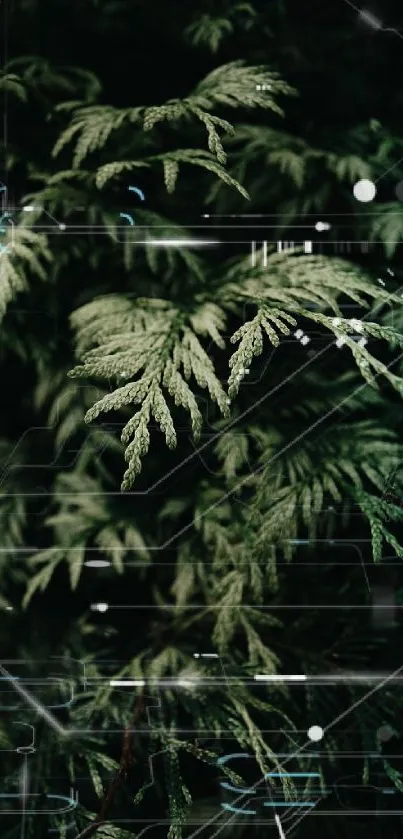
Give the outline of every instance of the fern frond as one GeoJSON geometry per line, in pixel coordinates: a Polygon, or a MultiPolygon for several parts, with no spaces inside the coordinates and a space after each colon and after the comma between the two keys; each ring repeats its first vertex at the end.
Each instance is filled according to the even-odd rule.
{"type": "Polygon", "coordinates": [[[227,275],[227,281],[220,289],[218,299],[223,307],[235,302],[248,301],[257,306],[258,311],[254,318],[243,326],[232,336],[231,341],[241,340],[240,346],[230,361],[231,372],[229,393],[231,397],[237,393],[241,381],[253,358],[263,352],[263,329],[275,347],[279,344],[278,331],[286,335],[290,333],[289,324],[296,324],[295,315],[299,315],[311,321],[325,326],[338,339],[343,335],[343,341],[350,350],[361,374],[372,386],[376,385],[376,378],[383,375],[399,393],[403,393],[403,381],[369,353],[365,346],[357,343],[350,336],[356,333],[385,340],[394,347],[403,347],[402,335],[395,329],[361,319],[332,318],[308,307],[314,305],[320,309],[331,308],[335,314],[341,314],[337,299],[343,294],[363,306],[369,307],[365,297],[393,302],[401,306],[402,301],[397,294],[389,294],[383,289],[379,290],[359,268],[342,260],[312,256],[307,258],[293,254],[271,254],[266,268],[254,268],[243,261],[231,268],[227,275]],[[269,301],[276,308],[270,308],[265,301],[269,301]]]}
{"type": "Polygon", "coordinates": [[[114,130],[120,129],[126,120],[130,122],[136,122],[142,110],[138,108],[128,110],[124,109],[119,110],[110,106],[93,105],[78,109],[73,115],[71,123],[60,136],[52,151],[52,156],[56,157],[65,146],[79,134],[76,145],[73,160],[73,167],[77,169],[88,154],[103,147],[114,130]]]}
{"type": "MultiPolygon", "coordinates": [[[[220,164],[211,153],[198,149],[182,149],[174,152],[170,152],[148,158],[151,161],[161,161],[165,167],[169,163],[175,163],[177,168],[181,164],[187,164],[199,167],[210,172],[229,186],[234,187],[244,198],[249,199],[249,195],[239,182],[234,179],[220,164]]],[[[168,185],[165,178],[165,184],[170,186],[170,191],[173,192],[172,183],[174,188],[176,181],[176,176],[174,181],[171,180],[168,185]]],[[[217,157],[223,159],[223,155],[218,153],[217,157]]],[[[217,144],[215,143],[215,147],[217,151],[217,144]]],[[[175,169],[176,174],[178,169],[175,169]]]]}
{"type": "Polygon", "coordinates": [[[356,491],[354,496],[369,523],[371,533],[373,557],[374,562],[381,562],[383,545],[385,543],[389,544],[400,558],[403,558],[403,547],[400,542],[387,526],[387,522],[393,522],[399,524],[403,523],[403,511],[401,507],[385,499],[377,497],[368,493],[361,489],[356,491]]]}
{"type": "Polygon", "coordinates": [[[182,100],[174,99],[160,106],[140,107],[129,109],[117,109],[110,106],[93,105],[76,109],[73,113],[71,123],[60,136],[52,152],[55,158],[67,144],[76,139],[73,165],[76,169],[89,153],[103,148],[113,131],[119,130],[125,123],[139,123],[141,119],[145,131],[150,131],[159,123],[165,121],[174,122],[194,116],[207,128],[209,149],[221,163],[225,163],[225,153],[217,130],[217,126],[227,133],[234,133],[231,124],[210,112],[217,106],[257,108],[269,109],[279,114],[284,113],[274,100],[277,95],[294,93],[293,89],[283,82],[277,74],[268,70],[264,67],[249,67],[242,61],[236,61],[215,70],[206,77],[188,97],[182,100]],[[259,92],[264,85],[266,93],[259,92]]]}
{"type": "Polygon", "coordinates": [[[256,16],[256,11],[250,3],[233,3],[228,11],[227,17],[213,17],[207,13],[200,16],[186,28],[184,34],[186,39],[194,46],[207,46],[215,54],[226,36],[232,34],[237,24],[241,25],[243,30],[249,29],[254,23],[256,16]]]}
{"type": "Polygon", "coordinates": [[[150,168],[150,163],[146,161],[135,161],[120,161],[106,164],[98,169],[96,175],[96,186],[100,189],[110,180],[125,172],[129,172],[136,168],[150,168]]]}
{"type": "Polygon", "coordinates": [[[288,313],[280,310],[263,306],[259,310],[257,315],[249,322],[240,327],[231,338],[232,344],[240,339],[240,346],[230,359],[231,374],[229,380],[229,395],[232,399],[238,392],[240,384],[246,373],[254,357],[260,355],[263,350],[263,332],[267,335],[274,346],[279,346],[279,339],[276,330],[285,335],[289,335],[291,331],[289,325],[296,325],[297,321],[288,313]]]}
{"type": "Polygon", "coordinates": [[[209,46],[212,52],[216,53],[226,33],[233,33],[233,26],[231,21],[226,18],[214,18],[207,14],[204,14],[197,20],[188,26],[185,31],[185,35],[194,46],[203,45],[209,46]]]}
{"type": "Polygon", "coordinates": [[[185,324],[188,316],[165,301],[133,299],[110,295],[86,305],[73,314],[72,322],[77,334],[77,355],[82,357],[82,364],[71,371],[70,376],[109,380],[119,378],[124,370],[125,377],[133,380],[108,394],[95,404],[86,415],[87,422],[97,418],[101,412],[120,409],[125,406],[140,404],[140,408],[126,424],[122,433],[122,441],[128,446],[125,455],[128,464],[123,483],[124,488],[130,487],[141,468],[141,459],[148,450],[150,439],[148,427],[152,415],[164,433],[168,447],[176,446],[176,432],[162,389],[166,388],[177,406],[182,406],[189,412],[195,437],[200,434],[202,418],[195,397],[186,380],[193,376],[199,386],[207,391],[225,416],[228,412],[228,399],[215,373],[213,364],[194,332],[185,324]],[[142,371],[141,378],[134,379],[142,371]],[[184,375],[179,371],[182,366],[184,375]]]}
{"type": "Polygon", "coordinates": [[[261,108],[265,110],[271,110],[282,116],[283,112],[273,97],[280,95],[295,95],[295,90],[282,80],[277,73],[263,66],[250,67],[242,59],[217,68],[210,73],[197,85],[191,98],[194,105],[206,109],[213,109],[217,104],[237,108],[261,108]]]}
{"type": "Polygon", "coordinates": [[[52,256],[49,250],[46,237],[31,230],[7,224],[5,239],[1,236],[3,247],[7,249],[0,252],[0,321],[4,316],[8,305],[19,292],[29,290],[29,273],[33,273],[42,280],[46,279],[45,264],[51,262],[52,256]]]}
{"type": "Polygon", "coordinates": [[[403,227],[401,214],[397,208],[396,203],[392,202],[377,206],[377,212],[371,219],[369,234],[369,238],[371,242],[381,241],[384,247],[386,256],[390,259],[394,254],[398,246],[403,240],[403,227]]]}
{"type": "Polygon", "coordinates": [[[149,556],[147,547],[141,534],[132,520],[128,521],[122,517],[115,519],[113,507],[109,505],[107,497],[100,489],[100,483],[84,473],[73,473],[60,475],[55,488],[54,498],[58,508],[56,512],[45,519],[45,527],[52,530],[55,547],[51,547],[35,553],[29,558],[28,563],[32,569],[42,566],[31,578],[25,594],[24,606],[28,605],[33,595],[39,590],[43,592],[47,587],[56,569],[63,562],[67,563],[72,591],[77,588],[87,555],[87,551],[95,551],[100,556],[109,560],[115,572],[122,574],[124,570],[124,562],[133,550],[147,563],[149,556]]]}

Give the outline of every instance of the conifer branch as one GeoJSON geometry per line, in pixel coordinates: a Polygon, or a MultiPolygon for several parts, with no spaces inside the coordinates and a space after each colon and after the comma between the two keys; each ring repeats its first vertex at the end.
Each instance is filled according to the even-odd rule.
{"type": "Polygon", "coordinates": [[[99,813],[94,821],[76,836],[75,839],[88,839],[98,831],[106,822],[106,817],[114,800],[116,793],[126,778],[135,761],[132,751],[131,744],[131,737],[133,729],[139,721],[145,709],[144,696],[144,690],[143,687],[136,698],[132,717],[124,730],[121,755],[119,768],[104,796],[99,813]]]}

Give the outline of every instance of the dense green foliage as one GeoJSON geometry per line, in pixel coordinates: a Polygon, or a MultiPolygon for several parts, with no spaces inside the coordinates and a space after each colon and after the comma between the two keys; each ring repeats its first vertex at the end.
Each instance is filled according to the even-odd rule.
{"type": "MultiPolygon", "coordinates": [[[[368,784],[381,724],[398,730],[402,705],[393,689],[364,701],[362,687],[349,684],[342,691],[274,683],[259,693],[252,679],[254,672],[320,674],[335,667],[387,672],[398,667],[399,622],[377,631],[354,605],[371,607],[372,587],[392,577],[397,590],[403,549],[402,475],[403,315],[400,276],[402,213],[393,188],[403,176],[399,89],[390,82],[389,62],[402,54],[403,42],[391,33],[367,31],[349,4],[311,4],[310,16],[295,2],[156,3],[96,0],[58,1],[57,15],[46,0],[16,0],[10,22],[10,57],[0,76],[9,135],[3,152],[10,216],[4,216],[0,262],[1,364],[5,402],[2,417],[1,555],[2,661],[23,660],[22,675],[45,680],[51,660],[79,696],[56,716],[73,735],[63,736],[22,702],[12,722],[35,723],[38,747],[29,784],[36,795],[78,789],[80,803],[73,828],[54,815],[5,816],[4,838],[40,839],[50,829],[69,839],[96,819],[119,772],[113,799],[97,836],[126,839],[155,824],[151,836],[183,839],[207,817],[222,818],[216,760],[226,750],[254,754],[258,774],[281,769],[280,751],[293,751],[311,724],[346,717],[346,730],[330,724],[319,764],[304,750],[294,758],[297,769],[318,771],[320,788],[349,771],[335,754],[345,749],[364,754],[354,769],[368,784]],[[155,247],[150,236],[190,240],[205,214],[271,214],[264,234],[256,221],[255,241],[269,240],[267,265],[259,248],[254,266],[245,242],[221,248],[155,247]],[[276,240],[320,239],[313,226],[321,218],[332,223],[321,252],[305,253],[301,247],[277,252],[276,240]],[[182,688],[115,690],[109,678],[180,679],[182,688]],[[353,197],[352,184],[364,177],[377,182],[378,194],[369,211],[353,197]],[[337,254],[332,242],[373,242],[368,253],[337,254]],[[134,721],[135,733],[128,758],[123,730],[134,721]],[[134,183],[146,193],[144,203],[127,190],[134,183]],[[194,659],[200,651],[218,653],[217,661],[194,659]],[[100,613],[90,607],[99,602],[118,607],[100,613]],[[295,339],[297,329],[310,336],[309,347],[295,339]],[[216,675],[213,687],[193,682],[216,675]],[[136,224],[125,224],[119,213],[131,213],[136,224]],[[82,688],[83,662],[89,682],[82,688]]],[[[304,819],[294,835],[346,835],[364,833],[364,820],[349,816],[304,819]]],[[[21,781],[14,754],[16,734],[5,711],[0,722],[4,792],[12,796],[21,781]]],[[[277,828],[231,818],[222,835],[266,835],[277,828]]],[[[385,777],[402,790],[399,767],[386,757],[379,761],[385,777]]],[[[220,767],[230,783],[246,784],[230,766],[220,767]]],[[[291,780],[281,779],[290,802],[299,798],[291,780]]]]}

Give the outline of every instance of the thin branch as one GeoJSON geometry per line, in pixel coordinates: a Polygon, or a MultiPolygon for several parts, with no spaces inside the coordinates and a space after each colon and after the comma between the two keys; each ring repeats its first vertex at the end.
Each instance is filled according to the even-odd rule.
{"type": "Polygon", "coordinates": [[[136,698],[133,715],[131,719],[125,728],[123,736],[122,750],[119,767],[113,780],[105,795],[99,812],[94,821],[75,837],[75,839],[89,839],[102,825],[106,824],[106,816],[115,797],[115,795],[134,763],[134,758],[131,749],[131,736],[133,729],[139,721],[145,709],[144,698],[144,690],[143,688],[136,698]]]}

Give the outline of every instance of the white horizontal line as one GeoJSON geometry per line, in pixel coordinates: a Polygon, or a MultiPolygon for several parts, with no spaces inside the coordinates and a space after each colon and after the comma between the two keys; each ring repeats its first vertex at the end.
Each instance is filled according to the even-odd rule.
{"type": "Polygon", "coordinates": [[[110,680],[109,684],[113,687],[126,687],[137,686],[142,687],[146,684],[144,680],[110,680]]]}
{"type": "Polygon", "coordinates": [[[201,657],[202,658],[219,658],[219,655],[215,653],[195,653],[194,652],[193,657],[197,658],[201,657]]]}
{"type": "Polygon", "coordinates": [[[307,676],[303,674],[297,675],[282,675],[274,674],[267,675],[261,674],[263,675],[254,675],[254,680],[259,681],[307,681],[307,676]]]}
{"type": "Polygon", "coordinates": [[[211,241],[195,239],[149,239],[144,243],[155,246],[190,247],[208,245],[217,245],[222,243],[218,241],[211,241]]]}

